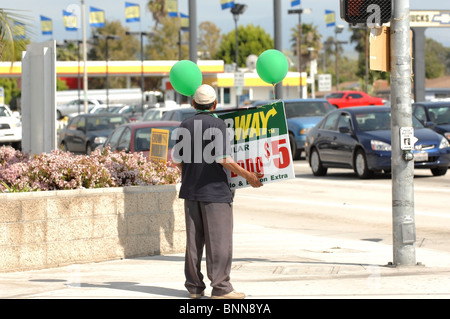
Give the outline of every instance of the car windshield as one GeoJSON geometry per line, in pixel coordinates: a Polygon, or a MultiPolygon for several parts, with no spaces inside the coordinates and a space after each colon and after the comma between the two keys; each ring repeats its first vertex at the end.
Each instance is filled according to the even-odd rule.
{"type": "Polygon", "coordinates": [[[327,94],[327,98],[332,99],[337,99],[342,98],[344,97],[344,93],[332,93],[328,95],[327,94]]]}
{"type": "Polygon", "coordinates": [[[11,115],[7,109],[3,106],[0,106],[0,117],[7,117],[11,116],[11,115]]]}
{"type": "Polygon", "coordinates": [[[192,109],[188,111],[182,113],[182,121],[186,119],[191,118],[194,114],[195,116],[196,112],[195,109],[192,109]]]}
{"type": "MultiPolygon", "coordinates": [[[[372,131],[391,130],[391,112],[389,111],[387,112],[363,112],[355,114],[356,124],[360,131],[372,131]]],[[[413,123],[413,127],[416,129],[425,128],[414,116],[412,117],[413,123]]]]}
{"type": "Polygon", "coordinates": [[[450,105],[446,106],[442,106],[430,107],[429,110],[429,114],[437,126],[438,125],[450,124],[450,105]]]}
{"type": "Polygon", "coordinates": [[[170,138],[172,131],[176,129],[176,126],[171,126],[163,127],[165,126],[162,127],[148,127],[136,129],[134,141],[135,149],[135,151],[149,151],[150,149],[150,145],[152,130],[164,130],[169,132],[168,147],[169,149],[173,148],[174,145],[176,141],[170,138]]]}
{"type": "Polygon", "coordinates": [[[125,121],[123,117],[119,116],[115,117],[91,117],[87,118],[87,130],[90,131],[108,130],[112,130],[121,125],[125,123],[125,121]]]}
{"type": "Polygon", "coordinates": [[[286,118],[303,117],[307,117],[322,116],[326,115],[329,111],[333,109],[327,102],[314,102],[307,101],[303,102],[291,102],[285,103],[286,118]]]}

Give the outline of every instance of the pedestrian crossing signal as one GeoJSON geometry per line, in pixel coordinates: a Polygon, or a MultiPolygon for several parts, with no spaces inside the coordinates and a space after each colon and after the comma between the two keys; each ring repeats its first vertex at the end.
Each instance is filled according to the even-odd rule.
{"type": "Polygon", "coordinates": [[[392,15],[392,0],[340,0],[341,10],[341,18],[350,24],[363,24],[369,26],[380,26],[384,23],[390,22],[392,15]]]}

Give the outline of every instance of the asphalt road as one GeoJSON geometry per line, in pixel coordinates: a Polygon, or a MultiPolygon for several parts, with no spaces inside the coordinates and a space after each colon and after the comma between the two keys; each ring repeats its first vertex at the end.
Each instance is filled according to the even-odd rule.
{"type": "MultiPolygon", "coordinates": [[[[367,180],[360,180],[352,170],[330,169],[325,177],[316,177],[312,175],[309,165],[303,159],[294,162],[296,178],[286,181],[267,184],[258,189],[247,188],[236,191],[234,207],[235,213],[235,223],[254,224],[266,227],[294,230],[307,234],[339,238],[354,239],[392,244],[392,182],[390,176],[380,176],[367,180]]],[[[450,172],[440,177],[433,177],[429,170],[415,170],[414,187],[414,195],[416,234],[416,246],[443,251],[450,252],[450,172]]]]}

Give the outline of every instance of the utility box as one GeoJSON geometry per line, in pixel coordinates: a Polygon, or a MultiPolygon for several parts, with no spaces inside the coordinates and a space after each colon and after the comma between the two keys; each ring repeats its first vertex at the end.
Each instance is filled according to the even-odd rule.
{"type": "Polygon", "coordinates": [[[47,42],[29,44],[22,57],[22,152],[32,154],[48,153],[57,148],[56,133],[56,41],[52,40],[47,42]]]}
{"type": "Polygon", "coordinates": [[[386,72],[390,72],[390,27],[382,27],[380,28],[374,28],[370,29],[370,36],[369,40],[370,46],[369,60],[370,62],[370,70],[382,71],[386,72]]]}

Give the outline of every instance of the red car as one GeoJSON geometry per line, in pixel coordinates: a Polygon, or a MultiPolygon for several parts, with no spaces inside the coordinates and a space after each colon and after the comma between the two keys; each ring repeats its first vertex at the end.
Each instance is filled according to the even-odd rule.
{"type": "Polygon", "coordinates": [[[341,91],[332,93],[326,97],[329,103],[339,108],[351,107],[356,106],[363,106],[378,105],[383,106],[384,104],[382,98],[373,97],[364,92],[358,91],[341,91]]]}
{"type": "Polygon", "coordinates": [[[178,127],[181,122],[173,121],[154,121],[150,122],[135,122],[119,126],[110,134],[108,138],[100,148],[103,148],[109,145],[112,151],[122,151],[122,150],[133,153],[134,152],[142,152],[145,157],[149,158],[150,145],[152,129],[160,129],[169,131],[168,151],[166,155],[167,161],[171,161],[171,150],[173,147],[175,141],[170,138],[172,131],[178,127]]]}

